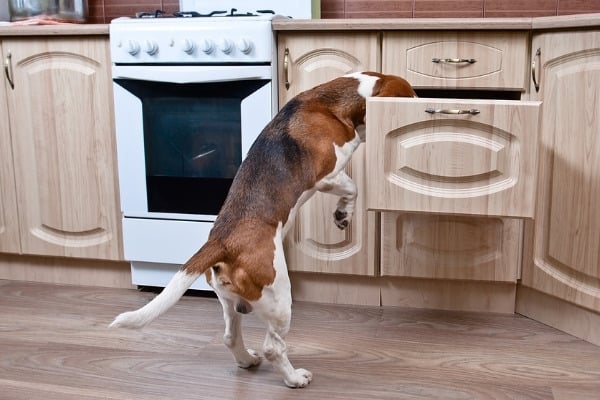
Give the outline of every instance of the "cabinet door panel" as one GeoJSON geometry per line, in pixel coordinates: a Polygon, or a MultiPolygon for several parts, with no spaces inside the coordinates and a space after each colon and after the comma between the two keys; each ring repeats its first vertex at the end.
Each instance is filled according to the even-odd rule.
{"type": "Polygon", "coordinates": [[[533,50],[541,49],[541,56],[534,58],[542,66],[539,97],[543,100],[543,117],[541,123],[541,138],[538,188],[534,235],[533,258],[523,269],[523,284],[571,303],[600,312],[600,209],[597,202],[600,197],[600,120],[597,115],[600,108],[600,32],[557,32],[544,34],[535,38],[533,50]]]}
{"type": "Polygon", "coordinates": [[[381,221],[382,227],[381,250],[381,275],[386,276],[444,279],[477,280],[516,282],[520,263],[521,219],[480,218],[444,215],[432,215],[383,212],[381,221]]]}
{"type": "MultiPolygon", "coordinates": [[[[5,252],[18,253],[20,250],[20,244],[17,203],[16,202],[15,182],[11,144],[10,130],[6,100],[7,90],[12,90],[6,85],[6,81],[3,76],[0,80],[0,178],[0,252],[5,252]]],[[[2,54],[2,49],[0,46],[0,54],[2,54]]]]}
{"type": "Polygon", "coordinates": [[[373,221],[370,221],[365,208],[365,182],[364,143],[356,151],[344,172],[353,178],[359,190],[354,217],[346,229],[341,230],[335,226],[333,213],[336,208],[338,197],[333,195],[318,193],[299,209],[295,223],[286,237],[286,257],[290,270],[310,272],[352,274],[363,275],[371,275],[375,274],[374,254],[368,250],[374,248],[375,242],[373,221]]]}
{"type": "Polygon", "coordinates": [[[351,36],[346,33],[302,33],[296,34],[287,32],[278,36],[279,76],[279,97],[280,107],[300,92],[348,73],[365,70],[379,70],[379,41],[376,33],[359,33],[351,36]]]}
{"type": "Polygon", "coordinates": [[[539,106],[537,102],[485,101],[470,100],[465,102],[439,99],[394,99],[370,98],[367,103],[367,162],[372,172],[368,181],[368,209],[422,212],[523,217],[533,217],[534,204],[533,200],[534,192],[539,106]],[[457,110],[466,110],[473,114],[453,114],[457,110]],[[451,114],[439,113],[440,109],[451,114]]]}
{"type": "Polygon", "coordinates": [[[107,40],[103,38],[79,38],[55,40],[6,40],[4,50],[12,52],[15,89],[8,95],[11,125],[14,131],[13,144],[21,234],[22,249],[24,253],[62,256],[119,259],[121,251],[116,178],[114,171],[115,146],[113,136],[112,102],[107,40]]]}
{"type": "MultiPolygon", "coordinates": [[[[294,225],[290,230],[285,241],[288,268],[293,271],[370,275],[375,274],[374,243],[374,221],[370,219],[365,207],[365,164],[364,145],[360,145],[344,171],[356,182],[359,194],[353,220],[345,230],[339,230],[333,222],[333,215],[338,198],[332,195],[317,193],[299,209],[294,225]]],[[[297,34],[287,32],[278,36],[279,72],[279,103],[280,107],[300,92],[350,72],[365,70],[377,70],[379,50],[377,34],[369,33],[350,35],[343,33],[309,34],[305,33],[297,34]],[[283,65],[287,64],[287,73],[283,65]],[[289,82],[289,89],[284,83],[289,82]]]]}

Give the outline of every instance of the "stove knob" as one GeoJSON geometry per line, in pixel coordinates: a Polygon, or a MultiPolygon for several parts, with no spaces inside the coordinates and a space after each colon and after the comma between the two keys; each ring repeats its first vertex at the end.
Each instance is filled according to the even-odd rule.
{"type": "Polygon", "coordinates": [[[158,45],[155,41],[151,40],[147,40],[146,42],[145,51],[147,54],[152,55],[156,54],[158,51],[158,45]]]}
{"type": "Polygon", "coordinates": [[[223,53],[228,54],[230,54],[233,50],[234,47],[232,42],[228,39],[223,39],[221,43],[220,49],[223,53]]]}
{"type": "Polygon", "coordinates": [[[140,46],[138,42],[133,40],[129,40],[127,43],[127,47],[126,49],[129,54],[133,56],[134,56],[139,53],[140,49],[140,46]]]}
{"type": "Polygon", "coordinates": [[[241,38],[236,44],[237,48],[243,53],[245,54],[249,54],[251,52],[253,45],[251,41],[245,38],[241,38]]]}
{"type": "Polygon", "coordinates": [[[194,52],[195,48],[195,44],[192,40],[188,39],[184,39],[182,42],[181,47],[182,50],[189,55],[190,55],[194,52]]]}
{"type": "Polygon", "coordinates": [[[206,54],[209,54],[213,52],[215,47],[215,46],[212,40],[208,39],[204,39],[202,42],[201,46],[201,50],[206,54]]]}

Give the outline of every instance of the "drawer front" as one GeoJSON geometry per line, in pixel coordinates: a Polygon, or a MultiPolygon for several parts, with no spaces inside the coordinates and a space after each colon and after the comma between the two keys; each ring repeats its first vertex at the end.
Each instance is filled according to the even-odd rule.
{"type": "Polygon", "coordinates": [[[381,216],[381,275],[419,278],[514,282],[518,279],[521,256],[520,246],[523,220],[512,218],[470,217],[464,216],[385,212],[381,216]]]}
{"type": "Polygon", "coordinates": [[[473,32],[453,33],[426,33],[390,32],[384,34],[382,55],[383,59],[382,65],[384,73],[396,74],[404,77],[415,87],[430,88],[434,87],[474,89],[478,88],[524,90],[526,82],[526,73],[528,66],[528,33],[521,32],[477,33],[473,32]]]}
{"type": "Polygon", "coordinates": [[[368,191],[367,205],[369,209],[476,215],[488,215],[533,218],[535,173],[540,102],[430,99],[382,98],[370,98],[367,102],[366,141],[367,145],[368,191]],[[457,110],[465,110],[466,114],[451,114],[457,110]]]}

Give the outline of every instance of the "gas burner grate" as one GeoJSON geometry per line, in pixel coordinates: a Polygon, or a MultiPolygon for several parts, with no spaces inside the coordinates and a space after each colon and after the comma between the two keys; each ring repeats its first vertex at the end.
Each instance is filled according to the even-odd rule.
{"type": "Polygon", "coordinates": [[[186,18],[194,18],[211,17],[218,16],[222,14],[226,14],[228,12],[226,11],[213,11],[208,14],[202,14],[198,12],[194,11],[182,11],[173,13],[174,18],[175,17],[186,18]]]}
{"type": "Polygon", "coordinates": [[[203,14],[196,11],[180,11],[168,15],[162,10],[157,9],[157,10],[149,12],[137,12],[135,15],[136,18],[146,18],[150,19],[155,18],[198,18],[221,17],[248,17],[257,16],[263,14],[275,14],[274,10],[256,10],[256,12],[238,12],[237,8],[233,8],[229,11],[212,11],[207,14],[203,14]]]}
{"type": "Polygon", "coordinates": [[[160,18],[164,16],[165,12],[165,11],[157,9],[157,10],[150,12],[136,12],[135,17],[138,18],[160,18]]]}

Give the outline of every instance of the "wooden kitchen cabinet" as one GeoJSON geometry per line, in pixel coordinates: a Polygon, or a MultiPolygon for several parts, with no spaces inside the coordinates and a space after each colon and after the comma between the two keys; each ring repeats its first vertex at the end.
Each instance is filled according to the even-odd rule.
{"type": "MultiPolygon", "coordinates": [[[[371,275],[375,274],[375,220],[373,215],[369,216],[366,210],[364,143],[356,151],[346,169],[346,173],[353,178],[358,187],[359,193],[353,220],[345,230],[339,230],[332,221],[338,197],[320,193],[315,194],[298,212],[294,226],[290,230],[285,241],[288,268],[293,271],[371,275]]],[[[379,70],[379,42],[377,33],[359,33],[350,35],[346,33],[287,33],[278,35],[279,77],[279,106],[281,107],[295,95],[319,84],[351,72],[366,70],[379,70]]]]}
{"type": "MultiPolygon", "coordinates": [[[[16,194],[14,169],[8,115],[8,107],[6,101],[6,93],[8,86],[6,79],[2,78],[0,84],[0,187],[0,252],[18,253],[20,250],[20,243],[16,194]]],[[[0,55],[2,51],[2,47],[0,43],[0,55]]]]}
{"type": "MultiPolygon", "coordinates": [[[[14,88],[3,82],[3,97],[0,106],[8,109],[8,119],[0,122],[2,149],[2,190],[3,211],[7,203],[5,197],[13,184],[16,194],[20,235],[20,252],[24,254],[122,260],[122,249],[116,173],[116,152],[114,140],[111,83],[108,40],[104,37],[87,36],[54,38],[17,38],[5,39],[2,44],[3,60],[8,60],[14,88]],[[6,122],[10,124],[14,178],[9,181],[11,171],[6,160],[9,153],[6,122]]],[[[2,251],[16,251],[14,247],[2,251]]]]}
{"type": "Polygon", "coordinates": [[[293,33],[287,32],[278,34],[278,50],[279,106],[281,107],[295,95],[310,88],[348,73],[367,70],[380,71],[380,52],[378,34],[369,32],[357,33],[336,32],[332,33],[293,33]]]}
{"type": "MultiPolygon", "coordinates": [[[[476,100],[479,91],[492,98],[518,98],[525,89],[529,32],[391,32],[382,33],[382,71],[403,76],[416,88],[435,89],[437,95],[453,98],[463,90],[469,90],[474,99],[454,100],[440,98],[402,99],[369,99],[367,108],[368,209],[381,210],[380,267],[381,275],[387,277],[416,278],[427,278],[434,291],[447,291],[457,298],[462,295],[459,282],[489,282],[487,293],[499,304],[514,303],[514,288],[520,276],[523,220],[509,217],[533,217],[540,103],[496,100],[476,100]],[[460,109],[466,114],[452,114],[460,109]]],[[[382,294],[392,298],[396,295],[384,290],[382,294]]],[[[466,301],[460,308],[469,309],[466,301]]],[[[440,302],[437,307],[448,307],[440,302]]]]}
{"type": "Polygon", "coordinates": [[[532,97],[543,100],[539,161],[539,171],[536,202],[537,206],[532,230],[534,239],[525,242],[527,256],[524,261],[522,285],[535,291],[525,291],[518,305],[519,312],[576,334],[599,344],[600,308],[600,210],[598,203],[600,196],[600,120],[598,116],[600,106],[600,31],[568,32],[564,31],[543,33],[534,36],[532,49],[533,77],[531,84],[532,97]],[[560,316],[550,314],[552,310],[563,310],[560,316]],[[545,297],[533,296],[537,293],[545,293],[545,297]],[[585,313],[590,310],[597,313],[585,313]]]}

